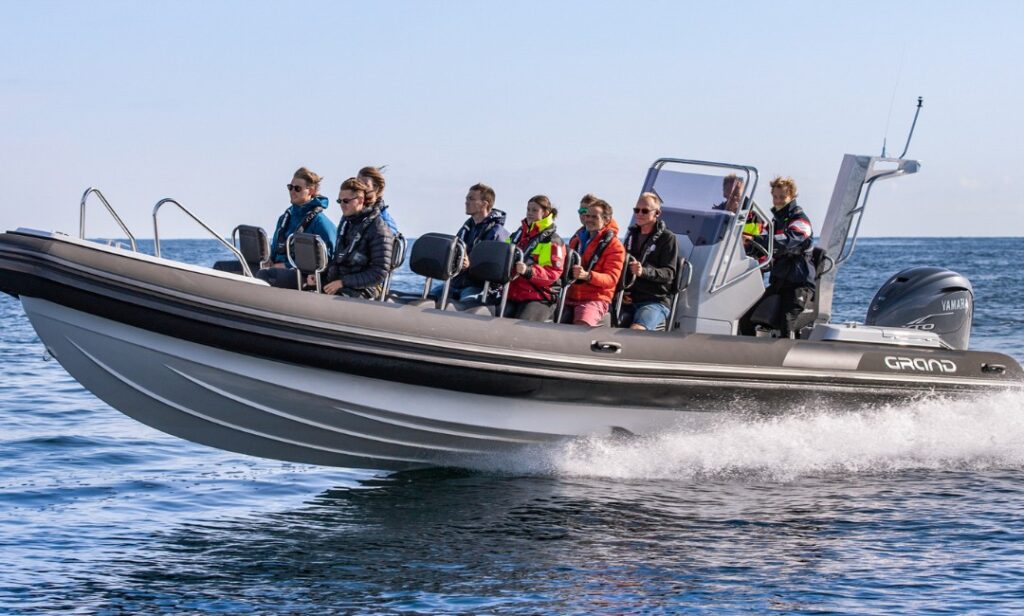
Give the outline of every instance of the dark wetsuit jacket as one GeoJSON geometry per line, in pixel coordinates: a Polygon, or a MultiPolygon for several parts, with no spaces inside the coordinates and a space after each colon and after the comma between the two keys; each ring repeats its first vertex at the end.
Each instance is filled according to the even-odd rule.
{"type": "Polygon", "coordinates": [[[393,245],[393,235],[377,207],[370,207],[353,216],[343,218],[339,228],[334,250],[324,283],[340,279],[344,288],[365,290],[364,296],[377,297],[391,265],[393,245]]]}
{"type": "Polygon", "coordinates": [[[664,222],[659,220],[650,234],[641,243],[639,226],[635,225],[629,227],[625,241],[626,248],[630,255],[642,263],[642,272],[626,292],[634,304],[658,302],[668,306],[671,287],[675,277],[676,262],[678,257],[678,245],[676,235],[665,226],[664,222]]]}

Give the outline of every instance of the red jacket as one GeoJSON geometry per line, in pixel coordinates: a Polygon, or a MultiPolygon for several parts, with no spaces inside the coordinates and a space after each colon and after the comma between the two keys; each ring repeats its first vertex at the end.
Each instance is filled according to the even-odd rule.
{"type": "MultiPolygon", "coordinates": [[[[615,221],[611,220],[587,245],[586,249],[581,256],[581,264],[585,270],[600,242],[601,238],[608,230],[615,234],[590,272],[592,276],[589,281],[575,281],[569,288],[567,301],[574,303],[593,301],[611,302],[614,297],[617,285],[622,272],[626,251],[618,237],[619,229],[615,221]]],[[[575,236],[570,240],[570,248],[578,250],[579,238],[575,236]]]]}
{"type": "MultiPolygon", "coordinates": [[[[509,287],[508,298],[512,302],[541,301],[549,302],[556,299],[551,286],[559,280],[563,270],[565,247],[563,241],[556,233],[552,233],[547,241],[538,243],[530,255],[524,255],[529,269],[525,275],[514,278],[509,287]]],[[[533,238],[550,228],[554,230],[553,217],[548,216],[528,227],[525,219],[522,221],[516,244],[520,249],[525,250],[533,238]]]]}

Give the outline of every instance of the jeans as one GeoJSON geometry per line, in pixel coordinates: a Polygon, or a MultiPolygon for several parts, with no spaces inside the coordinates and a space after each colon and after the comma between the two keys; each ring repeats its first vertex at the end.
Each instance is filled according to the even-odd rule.
{"type": "Polygon", "coordinates": [[[643,326],[644,329],[653,331],[666,322],[670,311],[668,307],[659,302],[647,302],[625,306],[623,306],[623,312],[632,316],[632,324],[643,326]]]}

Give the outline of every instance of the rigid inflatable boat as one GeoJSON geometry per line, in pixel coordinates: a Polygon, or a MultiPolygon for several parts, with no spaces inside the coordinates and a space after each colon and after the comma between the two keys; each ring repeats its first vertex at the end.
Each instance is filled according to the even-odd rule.
{"type": "MultiPolygon", "coordinates": [[[[0,289],[19,299],[46,348],[74,378],[111,406],[156,429],[202,444],[251,455],[313,464],[382,469],[402,469],[441,465],[473,466],[480,458],[583,435],[644,435],[667,429],[699,429],[728,412],[782,413],[797,407],[859,407],[936,395],[956,397],[1023,388],[1021,365],[1004,354],[967,350],[974,298],[968,280],[940,268],[916,268],[897,274],[877,293],[864,324],[831,324],[834,281],[855,246],[857,228],[874,182],[917,172],[919,163],[910,159],[845,155],[814,254],[819,268],[816,300],[803,316],[799,339],[775,337],[767,328],[757,337],[737,336],[737,321],[764,293],[763,267],[743,249],[743,229],[749,218],[772,222],[752,199],[759,175],[752,166],[663,158],[652,164],[642,188],[663,198],[663,219],[678,238],[682,263],[668,331],[649,332],[522,321],[494,316],[494,307],[460,310],[445,299],[409,298],[377,302],[272,288],[252,277],[245,253],[230,246],[242,263],[239,275],[160,258],[157,212],[165,199],[154,208],[155,256],[124,248],[85,240],[85,201],[97,195],[120,224],[114,209],[92,188],[83,197],[79,237],[22,228],[0,235],[0,289]],[[714,209],[725,173],[742,177],[746,196],[738,213],[714,209]]],[[[432,253],[428,241],[411,245],[411,268],[441,280],[450,277],[454,255],[432,253]]]]}

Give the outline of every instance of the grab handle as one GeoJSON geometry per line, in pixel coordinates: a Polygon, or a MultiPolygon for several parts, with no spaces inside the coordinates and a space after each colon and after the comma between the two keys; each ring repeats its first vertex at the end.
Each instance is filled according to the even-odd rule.
{"type": "Polygon", "coordinates": [[[591,342],[591,350],[595,352],[610,353],[615,354],[621,352],[622,346],[620,343],[607,341],[599,341],[595,340],[591,342]]]}

